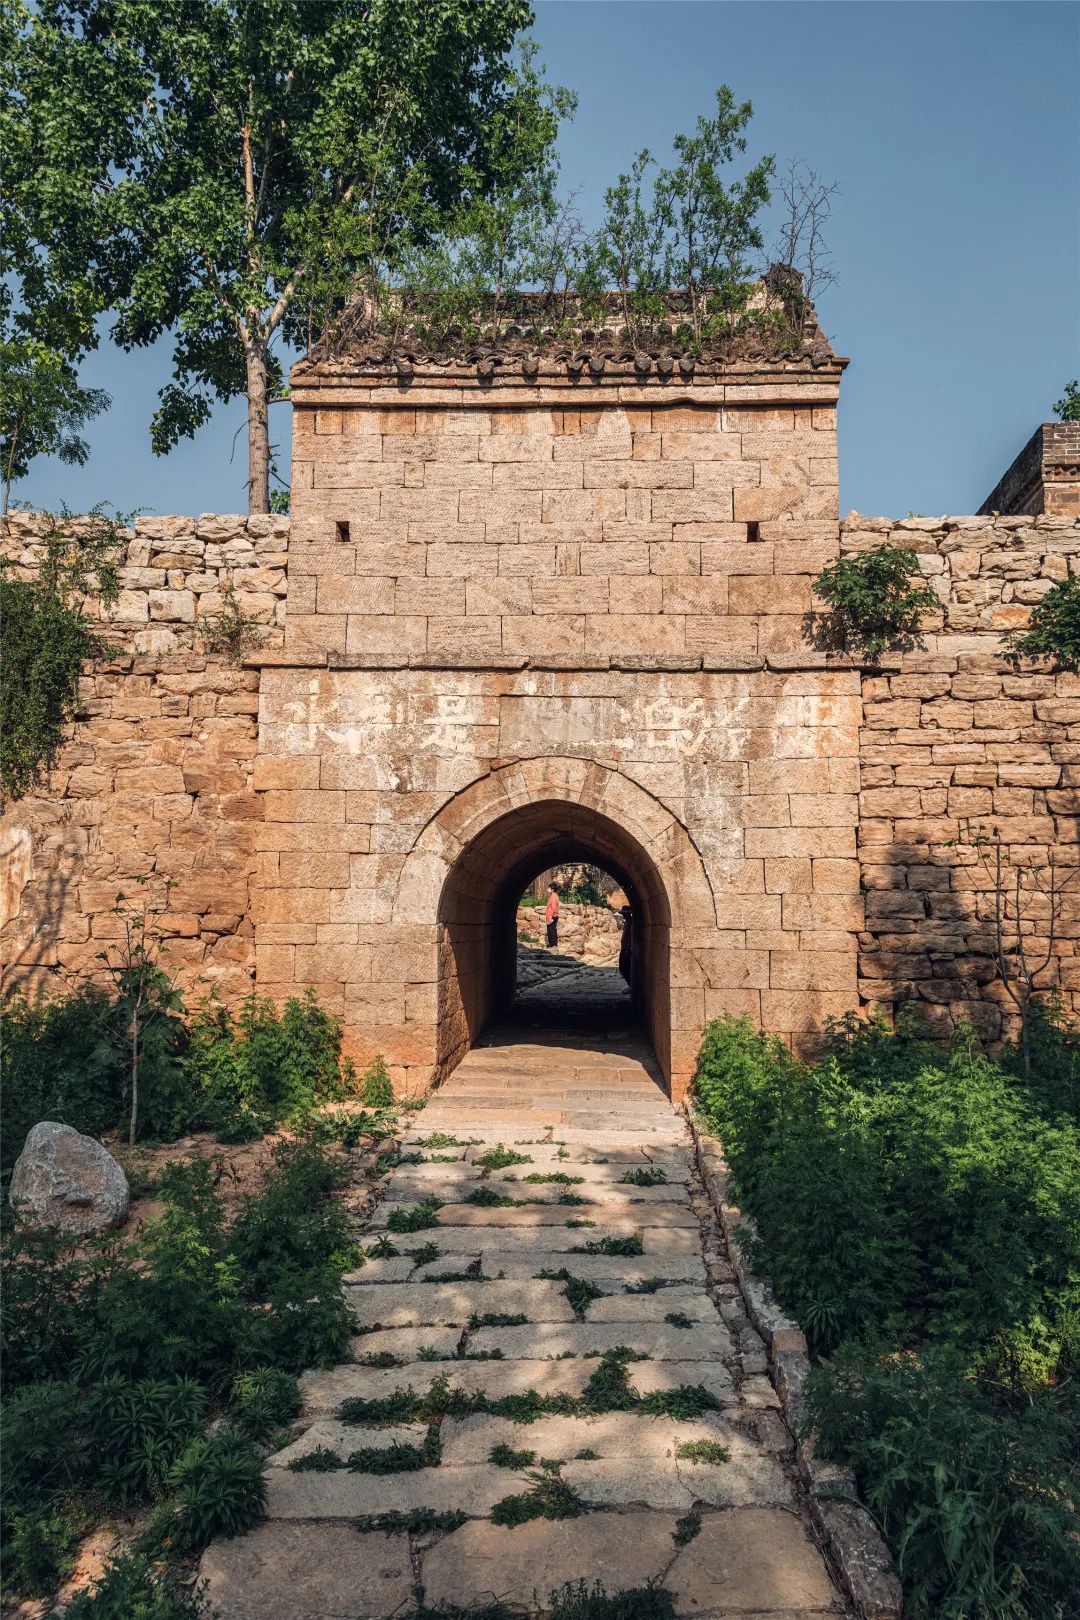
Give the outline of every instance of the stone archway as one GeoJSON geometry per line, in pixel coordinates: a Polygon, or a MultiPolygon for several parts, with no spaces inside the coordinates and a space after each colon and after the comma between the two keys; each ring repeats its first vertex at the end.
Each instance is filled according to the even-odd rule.
{"type": "Polygon", "coordinates": [[[684,826],[653,797],[620,772],[581,758],[525,760],[496,770],[461,792],[430,820],[403,866],[394,906],[394,922],[405,926],[437,919],[438,978],[435,1074],[448,1074],[513,994],[514,904],[521,889],[535,873],[562,859],[587,858],[599,862],[619,878],[636,903],[637,997],[662,1075],[676,1098],[688,1085],[701,1030],[696,1013],[683,1012],[679,990],[697,982],[692,946],[695,932],[716,928],[715,905],[702,862],[684,826]]]}

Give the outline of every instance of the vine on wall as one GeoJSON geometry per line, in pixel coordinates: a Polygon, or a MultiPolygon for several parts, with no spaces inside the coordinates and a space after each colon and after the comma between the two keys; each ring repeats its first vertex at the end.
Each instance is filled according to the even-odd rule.
{"type": "Polygon", "coordinates": [[[0,656],[4,676],[0,692],[0,792],[6,803],[20,798],[37,786],[52,764],[77,707],[79,678],[84,660],[111,655],[114,649],[85,610],[90,595],[107,607],[119,596],[119,568],[125,549],[123,514],[110,517],[100,506],[76,523],[65,509],[59,517],[43,513],[42,553],[35,578],[14,575],[10,561],[0,561],[0,656]]]}

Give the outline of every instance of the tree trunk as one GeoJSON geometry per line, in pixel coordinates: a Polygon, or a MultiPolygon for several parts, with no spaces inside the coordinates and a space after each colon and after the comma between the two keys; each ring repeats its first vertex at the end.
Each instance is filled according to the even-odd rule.
{"type": "Polygon", "coordinates": [[[246,349],[246,365],[248,408],[248,449],[249,465],[248,488],[248,514],[265,514],[269,512],[269,467],[270,463],[266,355],[261,342],[248,342],[246,349]]]}

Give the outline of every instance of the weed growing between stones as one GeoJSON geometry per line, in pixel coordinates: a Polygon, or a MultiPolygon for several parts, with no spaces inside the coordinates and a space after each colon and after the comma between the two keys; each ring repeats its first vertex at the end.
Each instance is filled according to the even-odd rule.
{"type": "MultiPolygon", "coordinates": [[[[387,1369],[399,1366],[404,1364],[401,1358],[388,1351],[381,1351],[362,1355],[357,1358],[358,1364],[374,1369],[387,1369]]],[[[426,1359],[422,1355],[417,1359],[426,1359]]]]}
{"type": "Polygon", "coordinates": [[[364,1250],[363,1254],[365,1258],[380,1260],[397,1257],[401,1253],[386,1235],[382,1235],[364,1250]]]}
{"type": "Polygon", "coordinates": [[[438,1361],[444,1358],[440,1352],[434,1347],[430,1345],[423,1345],[419,1347],[416,1356],[416,1360],[420,1362],[431,1362],[438,1361]]]}
{"type": "Polygon", "coordinates": [[[551,1593],[548,1602],[548,1620],[674,1620],[673,1598],[669,1592],[653,1584],[608,1595],[600,1582],[590,1587],[583,1581],[568,1584],[551,1593]]]}
{"type": "Polygon", "coordinates": [[[644,1187],[651,1187],[664,1184],[668,1181],[666,1174],[662,1169],[657,1168],[636,1167],[627,1170],[619,1179],[622,1184],[644,1187]]]}
{"type": "Polygon", "coordinates": [[[519,1179],[531,1184],[553,1184],[567,1187],[583,1183],[585,1178],[580,1176],[573,1176],[563,1172],[557,1172],[545,1173],[533,1172],[519,1179]]]}
{"type": "Polygon", "coordinates": [[[487,1312],[482,1314],[474,1313],[470,1316],[468,1324],[470,1331],[482,1328],[506,1328],[515,1327],[527,1324],[529,1319],[526,1315],[518,1313],[487,1312]]]}
{"type": "Polygon", "coordinates": [[[574,1276],[565,1268],[555,1269],[546,1268],[535,1274],[535,1280],[552,1280],[561,1281],[566,1284],[562,1292],[579,1320],[584,1320],[589,1305],[597,1298],[602,1297],[604,1290],[588,1281],[574,1276]]]}
{"type": "Polygon", "coordinates": [[[320,1446],[290,1461],[287,1466],[289,1471],[298,1472],[327,1472],[345,1468],[345,1459],[332,1449],[320,1446]]]}
{"type": "Polygon", "coordinates": [[[572,1205],[581,1206],[585,1205],[588,1201],[571,1191],[562,1191],[559,1195],[556,1201],[559,1205],[572,1205]]]}
{"type": "Polygon", "coordinates": [[[701,1530],[702,1518],[700,1511],[694,1507],[685,1515],[677,1519],[675,1529],[672,1535],[673,1542],[679,1547],[685,1546],[692,1542],[701,1530]]]}
{"type": "Polygon", "coordinates": [[[381,1532],[387,1535],[408,1533],[423,1534],[437,1531],[448,1533],[460,1528],[467,1521],[468,1515],[458,1510],[439,1512],[429,1508],[419,1508],[404,1512],[395,1510],[379,1514],[360,1515],[354,1522],[355,1528],[361,1533],[381,1532]]]}
{"type": "Polygon", "coordinates": [[[414,1250],[406,1251],[407,1257],[411,1259],[415,1268],[432,1263],[441,1257],[441,1251],[436,1243],[428,1242],[414,1250]]]}
{"type": "Polygon", "coordinates": [[[676,1443],[675,1453],[676,1459],[701,1464],[717,1465],[727,1462],[730,1456],[729,1449],[721,1443],[704,1440],[695,1440],[676,1443]]]}
{"type": "Polygon", "coordinates": [[[526,1492],[506,1497],[495,1503],[490,1514],[492,1523],[512,1527],[539,1518],[554,1520],[576,1517],[587,1511],[587,1505],[576,1491],[556,1473],[546,1470],[536,1470],[526,1474],[531,1483],[526,1492]]]}
{"type": "MultiPolygon", "coordinates": [[[[565,1224],[569,1228],[590,1228],[595,1227],[596,1223],[594,1220],[587,1218],[573,1218],[567,1220],[565,1224]]],[[[573,1252],[583,1252],[579,1250],[573,1252]]]]}
{"type": "Polygon", "coordinates": [[[441,1461],[441,1441],[436,1427],[430,1427],[422,1446],[418,1447],[406,1442],[396,1442],[385,1448],[367,1447],[351,1452],[346,1461],[346,1466],[350,1471],[377,1475],[416,1471],[424,1468],[438,1466],[441,1461]]]}
{"type": "Polygon", "coordinates": [[[461,1202],[484,1208],[507,1207],[515,1207],[522,1202],[510,1196],[498,1194],[493,1188],[484,1185],[473,1188],[462,1198],[461,1202]]]}
{"type": "Polygon", "coordinates": [[[428,1196],[414,1205],[392,1209],[387,1218],[387,1229],[395,1234],[410,1233],[438,1226],[437,1212],[442,1206],[442,1200],[432,1196],[428,1196]]]}
{"type": "Polygon", "coordinates": [[[599,1454],[594,1450],[590,1448],[583,1448],[575,1454],[575,1460],[599,1460],[599,1454]]]}
{"type": "Polygon", "coordinates": [[[462,1148],[475,1145],[481,1145],[481,1139],[472,1138],[462,1139],[450,1134],[439,1131],[431,1132],[425,1139],[423,1145],[428,1148],[446,1148],[453,1147],[462,1148]]]}
{"type": "Polygon", "coordinates": [[[706,1412],[722,1410],[722,1404],[704,1385],[680,1385],[668,1390],[655,1391],[641,1397],[638,1409],[643,1415],[668,1417],[680,1421],[691,1421],[706,1412]]]}
{"type": "Polygon", "coordinates": [[[505,1444],[500,1444],[491,1448],[488,1461],[496,1467],[520,1470],[530,1467],[535,1463],[536,1455],[534,1451],[528,1450],[516,1450],[505,1444]]]}
{"type": "Polygon", "coordinates": [[[479,1280],[496,1280],[485,1277],[482,1271],[482,1259],[478,1257],[462,1270],[438,1273],[416,1280],[429,1283],[448,1283],[469,1282],[479,1280]]]}
{"type": "Polygon", "coordinates": [[[627,1368],[628,1361],[640,1359],[629,1347],[620,1346],[604,1354],[600,1359],[600,1364],[591,1376],[580,1398],[582,1409],[592,1412],[630,1410],[639,1403],[640,1397],[631,1385],[627,1368]]]}
{"type": "MultiPolygon", "coordinates": [[[[570,1252],[619,1257],[635,1257],[644,1254],[644,1246],[639,1234],[624,1237],[606,1236],[598,1240],[591,1240],[582,1245],[574,1246],[570,1252]]],[[[579,1224],[595,1224],[567,1222],[568,1225],[579,1224]]]]}
{"type": "Polygon", "coordinates": [[[674,1311],[666,1314],[664,1319],[667,1324],[680,1329],[690,1329],[694,1326],[694,1322],[686,1313],[679,1311],[674,1311]]]}
{"type": "Polygon", "coordinates": [[[498,1144],[476,1159],[475,1163],[479,1166],[484,1175],[489,1175],[494,1171],[508,1168],[515,1165],[526,1164],[534,1162],[531,1156],[519,1153],[512,1149],[498,1144]]]}

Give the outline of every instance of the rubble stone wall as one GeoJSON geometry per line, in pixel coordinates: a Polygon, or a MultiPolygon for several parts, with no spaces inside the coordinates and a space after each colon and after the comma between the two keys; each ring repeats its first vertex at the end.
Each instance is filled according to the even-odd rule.
{"type": "MultiPolygon", "coordinates": [[[[206,649],[206,627],[224,607],[229,583],[243,612],[258,623],[264,646],[280,645],[283,635],[288,518],[140,518],[128,533],[119,600],[104,612],[91,601],[87,610],[102,619],[117,656],[86,669],[80,688],[80,710],[53,770],[40,790],[7,807],[0,824],[4,874],[2,943],[6,982],[30,992],[57,986],[56,976],[98,970],[98,954],[118,937],[117,895],[161,909],[157,924],[166,940],[165,960],[184,988],[203,993],[212,986],[229,1002],[251,990],[255,959],[250,894],[254,857],[254,825],[262,806],[253,791],[259,671],[238,667],[206,649]]],[[[32,571],[40,555],[41,518],[12,513],[0,547],[16,568],[32,571]]]]}
{"type": "MultiPolygon", "coordinates": [[[[841,548],[848,553],[887,543],[916,550],[924,573],[942,601],[942,623],[925,635],[925,648],[883,661],[881,672],[864,672],[858,843],[867,921],[858,952],[860,999],[889,1009],[914,998],[925,1013],[953,1021],[969,1019],[989,1038],[1015,1028],[1015,1011],[992,962],[994,889],[987,861],[970,844],[971,835],[1000,838],[1007,867],[1037,866],[1047,879],[1052,857],[1063,881],[1050,966],[1039,982],[1059,987],[1067,1006],[1080,1013],[1080,677],[1011,664],[1001,656],[1001,634],[1025,624],[1032,608],[1054,584],[1080,572],[1080,524],[1064,516],[925,518],[901,522],[850,515],[841,527],[841,548]]],[[[1036,900],[1025,909],[1031,958],[1040,960],[1049,946],[1049,904],[1036,900]]]]}

